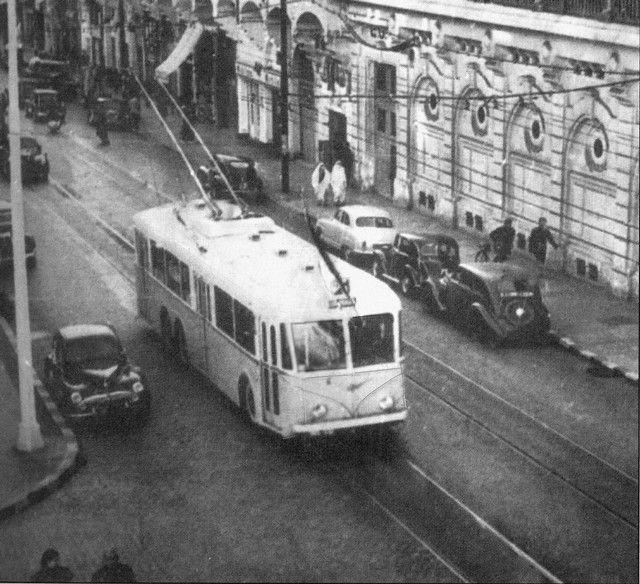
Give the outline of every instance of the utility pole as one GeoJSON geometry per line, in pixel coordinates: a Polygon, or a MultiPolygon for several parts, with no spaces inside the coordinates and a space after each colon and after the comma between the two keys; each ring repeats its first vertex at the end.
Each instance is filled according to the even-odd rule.
{"type": "Polygon", "coordinates": [[[126,23],[124,3],[123,0],[119,0],[118,7],[118,17],[119,39],[120,63],[120,69],[127,69],[129,66],[129,61],[128,46],[126,40],[126,29],[125,25],[126,23]]]}
{"type": "Polygon", "coordinates": [[[280,63],[281,72],[280,83],[280,112],[281,134],[281,169],[282,193],[289,194],[289,166],[288,105],[288,27],[287,0],[280,0],[280,34],[281,38],[280,63]]]}
{"type": "Polygon", "coordinates": [[[18,96],[17,29],[16,8],[16,0],[8,0],[8,50],[9,64],[8,79],[9,101],[9,133],[12,217],[12,233],[15,299],[15,313],[21,420],[18,429],[17,450],[29,452],[43,447],[44,443],[36,417],[33,378],[30,325],[26,265],[24,211],[22,185],[20,119],[18,96]]]}

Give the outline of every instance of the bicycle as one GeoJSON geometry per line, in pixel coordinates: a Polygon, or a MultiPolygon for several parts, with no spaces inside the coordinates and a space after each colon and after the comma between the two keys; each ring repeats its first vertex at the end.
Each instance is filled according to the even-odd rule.
{"type": "Polygon", "coordinates": [[[475,256],[475,262],[490,262],[491,243],[487,242],[483,242],[480,246],[475,256]]]}

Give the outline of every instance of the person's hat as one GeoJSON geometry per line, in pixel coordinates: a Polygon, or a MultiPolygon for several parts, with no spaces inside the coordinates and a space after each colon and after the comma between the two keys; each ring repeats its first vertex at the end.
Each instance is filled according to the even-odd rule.
{"type": "Polygon", "coordinates": [[[41,560],[41,567],[45,567],[52,561],[59,558],[59,553],[56,549],[52,548],[48,548],[43,552],[41,560]]]}
{"type": "Polygon", "coordinates": [[[510,223],[509,224],[513,223],[513,219],[511,218],[507,218],[503,221],[506,223],[510,223]]]}

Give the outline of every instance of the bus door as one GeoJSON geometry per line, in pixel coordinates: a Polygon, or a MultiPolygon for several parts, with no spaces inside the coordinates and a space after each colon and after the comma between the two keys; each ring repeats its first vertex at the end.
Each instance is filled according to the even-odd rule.
{"type": "Polygon", "coordinates": [[[278,333],[276,326],[261,322],[261,343],[262,347],[261,372],[262,403],[263,407],[263,418],[265,422],[271,425],[277,426],[277,419],[280,414],[280,372],[278,366],[278,343],[277,339],[278,333]]]}
{"type": "Polygon", "coordinates": [[[149,268],[149,257],[146,239],[136,229],[135,234],[135,239],[137,258],[136,275],[138,314],[148,320],[148,300],[147,271],[149,268]]]}

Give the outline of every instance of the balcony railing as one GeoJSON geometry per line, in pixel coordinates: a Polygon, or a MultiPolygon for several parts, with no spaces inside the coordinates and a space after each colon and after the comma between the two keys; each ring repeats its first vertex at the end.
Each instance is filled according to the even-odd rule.
{"type": "Polygon", "coordinates": [[[599,20],[637,26],[640,22],[640,2],[636,0],[471,0],[476,2],[489,3],[520,8],[599,20]]]}

